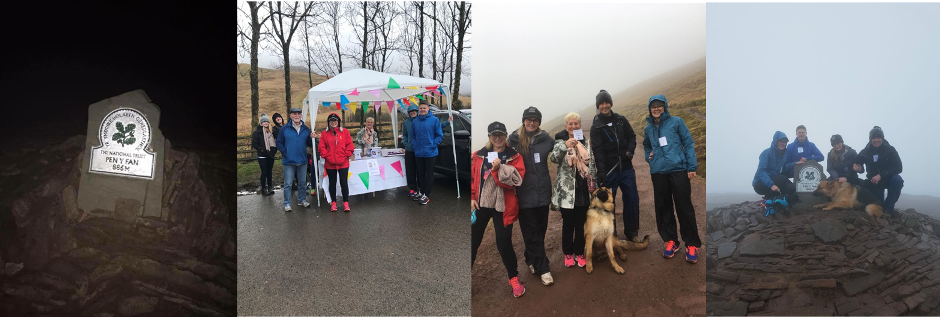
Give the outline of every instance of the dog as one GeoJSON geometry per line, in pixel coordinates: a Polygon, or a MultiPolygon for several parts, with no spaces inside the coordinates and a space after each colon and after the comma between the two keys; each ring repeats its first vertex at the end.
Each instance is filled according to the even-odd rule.
{"type": "Polygon", "coordinates": [[[864,207],[865,212],[872,217],[880,217],[883,213],[883,207],[879,201],[867,190],[856,185],[853,185],[847,182],[827,181],[823,181],[818,184],[817,188],[813,193],[814,196],[820,196],[824,195],[831,198],[830,202],[814,205],[814,208],[821,208],[826,211],[837,209],[847,210],[864,207]]]}
{"type": "Polygon", "coordinates": [[[613,226],[614,216],[614,207],[613,196],[610,190],[605,187],[599,187],[592,194],[592,200],[585,221],[585,244],[586,272],[590,274],[593,270],[593,257],[595,248],[600,248],[597,253],[606,252],[610,257],[610,261],[615,271],[619,274],[624,274],[625,270],[615,261],[615,255],[619,257],[621,261],[626,261],[626,255],[624,250],[641,250],[647,248],[649,241],[649,235],[645,236],[642,242],[616,239],[613,226]]]}

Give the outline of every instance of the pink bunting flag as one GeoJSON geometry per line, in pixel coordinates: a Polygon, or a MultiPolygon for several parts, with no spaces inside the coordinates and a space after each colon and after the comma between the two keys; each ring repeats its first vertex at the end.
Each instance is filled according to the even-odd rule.
{"type": "Polygon", "coordinates": [[[358,90],[357,89],[356,87],[352,92],[349,93],[349,95],[351,95],[358,96],[359,94],[358,90]]]}
{"type": "Polygon", "coordinates": [[[369,90],[368,92],[376,96],[376,98],[380,98],[380,96],[381,90],[377,89],[375,90],[369,90]]]}
{"type": "Polygon", "coordinates": [[[397,161],[395,162],[390,164],[403,178],[403,171],[401,165],[401,161],[397,161]]]}
{"type": "Polygon", "coordinates": [[[432,95],[428,92],[424,92],[423,95],[431,97],[430,96],[432,95]]]}
{"type": "Polygon", "coordinates": [[[390,112],[393,111],[393,107],[394,101],[386,101],[386,104],[389,109],[390,112]]]}
{"type": "Polygon", "coordinates": [[[379,168],[380,175],[383,180],[385,180],[385,176],[384,165],[380,165],[379,168]]]}

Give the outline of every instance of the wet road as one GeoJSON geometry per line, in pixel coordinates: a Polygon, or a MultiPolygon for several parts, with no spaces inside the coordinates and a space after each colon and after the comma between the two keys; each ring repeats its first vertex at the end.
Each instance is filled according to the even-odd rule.
{"type": "Polygon", "coordinates": [[[455,180],[437,175],[431,203],[423,206],[407,197],[407,187],[350,197],[351,212],[330,212],[324,199],[320,208],[313,197],[307,197],[312,204],[308,209],[298,205],[294,196],[293,212],[283,212],[281,190],[270,196],[249,195],[238,197],[238,315],[470,315],[470,273],[469,192],[468,183],[461,182],[462,198],[456,199],[455,180]]]}

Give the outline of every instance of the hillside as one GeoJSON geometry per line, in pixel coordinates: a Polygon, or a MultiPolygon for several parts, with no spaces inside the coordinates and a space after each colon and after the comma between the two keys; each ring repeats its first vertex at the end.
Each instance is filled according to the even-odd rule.
{"type": "MultiPolygon", "coordinates": [[[[264,113],[271,117],[274,113],[279,113],[287,119],[286,108],[284,104],[284,86],[283,71],[259,67],[259,114],[264,113]]],[[[238,64],[237,79],[237,134],[241,135],[250,133],[251,127],[251,101],[250,80],[248,71],[251,65],[245,64],[238,64]]],[[[302,71],[291,71],[291,94],[293,103],[299,106],[305,97],[307,92],[311,87],[309,83],[307,73],[302,71]]],[[[326,76],[313,74],[313,86],[328,80],[326,76]]],[[[460,95],[459,99],[463,102],[464,108],[470,108],[471,98],[460,95]]]]}
{"type": "MultiPolygon", "coordinates": [[[[705,178],[706,168],[705,160],[706,148],[706,81],[705,58],[696,61],[651,78],[618,92],[612,94],[614,112],[624,115],[628,120],[641,140],[648,115],[647,104],[650,96],[658,94],[664,94],[669,102],[669,110],[671,115],[681,117],[689,128],[695,141],[696,153],[699,166],[698,171],[699,176],[705,178]]],[[[591,103],[578,112],[582,117],[583,130],[589,130],[596,112],[596,107],[591,103]]],[[[541,124],[549,131],[557,131],[563,129],[563,115],[541,124]]]]}

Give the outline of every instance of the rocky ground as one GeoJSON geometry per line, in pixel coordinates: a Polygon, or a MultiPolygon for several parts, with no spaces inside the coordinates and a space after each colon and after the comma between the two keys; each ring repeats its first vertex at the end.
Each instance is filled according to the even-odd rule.
{"type": "Polygon", "coordinates": [[[225,169],[214,157],[204,161],[194,152],[173,150],[168,140],[166,145],[163,213],[161,217],[140,217],[124,210],[119,201],[116,212],[79,210],[76,204],[85,136],[79,135],[57,144],[7,151],[0,158],[0,246],[0,310],[4,316],[80,315],[85,316],[226,316],[236,314],[236,276],[235,233],[232,224],[234,202],[225,201],[223,189],[229,197],[232,190],[218,184],[226,178],[219,175],[234,175],[233,169],[225,169]]]}
{"type": "Polygon", "coordinates": [[[861,211],[821,211],[797,204],[790,219],[779,214],[765,219],[760,202],[746,202],[716,209],[707,216],[707,267],[706,282],[708,315],[940,315],[940,265],[940,222],[909,209],[898,213],[895,217],[873,218],[861,211]]]}

